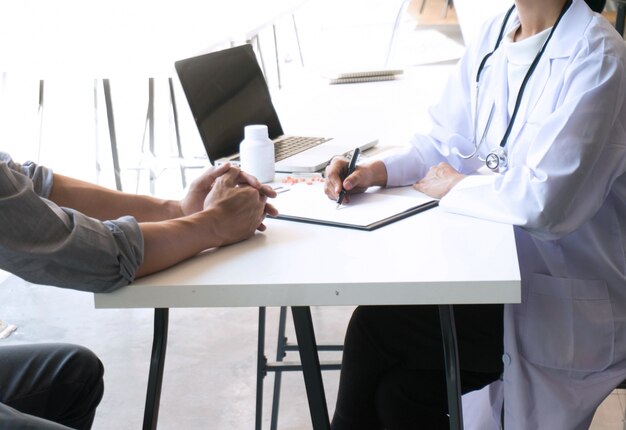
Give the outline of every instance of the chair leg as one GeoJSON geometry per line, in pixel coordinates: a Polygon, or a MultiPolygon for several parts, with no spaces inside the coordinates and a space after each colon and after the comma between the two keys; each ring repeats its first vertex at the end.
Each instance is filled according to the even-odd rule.
{"type": "MultiPolygon", "coordinates": [[[[263,306],[259,308],[258,333],[257,366],[256,404],[255,425],[255,430],[261,430],[262,426],[263,388],[263,379],[269,371],[275,373],[272,401],[271,424],[271,430],[276,430],[278,421],[282,377],[282,373],[286,371],[303,371],[305,364],[284,363],[284,359],[288,351],[300,352],[300,347],[299,342],[294,344],[289,344],[285,335],[286,329],[287,307],[283,306],[280,309],[276,356],[276,362],[268,362],[265,354],[266,310],[263,306]]],[[[343,351],[343,345],[315,345],[317,351],[343,351]]],[[[320,363],[320,370],[340,370],[342,364],[331,362],[320,363]]]]}
{"type": "Polygon", "coordinates": [[[422,2],[420,6],[419,13],[420,14],[422,14],[424,10],[426,4],[426,0],[422,0],[422,2]]]}
{"type": "MultiPolygon", "coordinates": [[[[263,306],[259,308],[258,333],[257,366],[256,412],[255,419],[255,430],[261,430],[262,426],[263,386],[263,380],[267,373],[266,369],[267,361],[264,351],[266,318],[266,310],[263,306]]],[[[282,362],[286,354],[286,344],[287,340],[285,336],[286,320],[286,307],[281,307],[280,310],[276,357],[276,362],[282,362]]],[[[271,430],[276,430],[277,426],[282,372],[278,369],[274,369],[275,375],[273,393],[271,420],[271,430]]]]}
{"type": "MultiPolygon", "coordinates": [[[[397,13],[392,33],[388,47],[385,61],[385,65],[388,65],[393,46],[395,37],[397,32],[399,28],[401,18],[405,10],[409,3],[409,0],[404,0],[401,5],[397,13]]],[[[423,1],[421,8],[422,10],[426,0],[423,1]]],[[[420,12],[421,14],[421,9],[420,12]]]]}
{"type": "MultiPolygon", "coordinates": [[[[626,408],[623,412],[622,416],[623,430],[626,430],[626,408]]],[[[622,390],[624,386],[624,382],[623,382],[615,389],[617,390],[622,390]]],[[[617,393],[618,399],[620,399],[620,395],[619,391],[617,393]]],[[[622,401],[620,400],[620,407],[623,407],[622,401]]]]}
{"type": "Polygon", "coordinates": [[[43,124],[44,102],[44,81],[42,78],[39,82],[38,108],[38,142],[37,140],[38,149],[37,160],[40,161],[41,159],[42,137],[43,133],[43,124]]]}
{"type": "Polygon", "coordinates": [[[301,65],[304,68],[304,64],[302,51],[299,36],[298,30],[296,22],[295,14],[292,13],[292,18],[294,29],[297,44],[298,48],[301,65]]]}
{"type": "MultiPolygon", "coordinates": [[[[285,336],[287,312],[287,308],[284,306],[280,307],[279,322],[277,341],[276,362],[282,362],[286,354],[286,349],[287,339],[285,336]]],[[[271,419],[271,430],[277,430],[277,425],[279,408],[282,377],[282,372],[277,369],[275,373],[273,395],[271,419]]]]}
{"type": "Polygon", "coordinates": [[[259,56],[260,61],[263,74],[266,80],[267,80],[267,74],[264,60],[260,43],[260,39],[258,34],[257,34],[252,37],[252,39],[248,40],[247,43],[252,44],[256,43],[257,52],[259,56]]]}
{"type": "Polygon", "coordinates": [[[122,187],[120,171],[119,157],[118,152],[114,118],[110,85],[109,79],[103,79],[103,88],[105,100],[109,134],[115,179],[117,191],[122,191],[122,187]]]}
{"type": "Polygon", "coordinates": [[[626,3],[620,2],[618,3],[617,10],[615,28],[622,37],[624,36],[625,23],[626,13],[626,3]]]}
{"type": "MultiPolygon", "coordinates": [[[[149,151],[150,155],[154,160],[155,154],[155,79],[151,77],[148,80],[148,105],[146,118],[146,122],[149,132],[149,151]]],[[[152,165],[149,168],[149,187],[151,196],[155,194],[155,188],[156,174],[152,165]]]]}
{"type": "Polygon", "coordinates": [[[98,79],[94,79],[93,84],[94,122],[94,130],[95,154],[96,176],[96,183],[100,185],[100,180],[102,169],[100,161],[100,145],[99,128],[100,130],[99,122],[98,83],[98,79]]]}
{"type": "Polygon", "coordinates": [[[262,418],[263,396],[263,380],[266,375],[266,360],[264,352],[265,337],[266,307],[259,307],[258,328],[257,366],[256,400],[255,423],[255,430],[262,430],[262,418]]]}
{"type": "Polygon", "coordinates": [[[180,169],[181,179],[183,189],[185,189],[187,185],[185,170],[184,166],[182,164],[183,154],[180,133],[176,100],[175,97],[174,86],[172,77],[168,78],[170,97],[170,102],[172,110],[175,133],[177,152],[178,156],[181,161],[180,169]]]}
{"type": "Polygon", "coordinates": [[[444,6],[443,14],[443,18],[446,18],[447,16],[448,11],[453,5],[453,0],[446,0],[446,4],[444,6]]]}
{"type": "Polygon", "coordinates": [[[272,26],[273,32],[274,46],[275,50],[276,66],[277,74],[278,88],[280,89],[282,88],[282,84],[280,68],[280,60],[279,56],[277,39],[276,26],[274,23],[272,26]]]}

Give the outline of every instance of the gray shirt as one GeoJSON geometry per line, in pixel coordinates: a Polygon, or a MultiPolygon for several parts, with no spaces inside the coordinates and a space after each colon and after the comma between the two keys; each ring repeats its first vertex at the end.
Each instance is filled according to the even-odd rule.
{"type": "Polygon", "coordinates": [[[16,275],[30,282],[94,292],[109,292],[132,282],[137,268],[143,260],[143,237],[136,220],[129,216],[110,221],[100,221],[68,208],[62,208],[47,199],[52,189],[53,175],[50,169],[32,163],[18,164],[7,154],[0,151],[0,268],[16,275]]]}

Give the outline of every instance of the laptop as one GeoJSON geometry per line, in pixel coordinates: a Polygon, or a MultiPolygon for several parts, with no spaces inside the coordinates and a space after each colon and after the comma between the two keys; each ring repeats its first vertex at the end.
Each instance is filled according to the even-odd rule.
{"type": "Polygon", "coordinates": [[[314,172],[322,170],[334,156],[346,154],[358,147],[363,151],[372,147],[379,142],[375,137],[318,137],[285,135],[276,111],[272,102],[268,86],[251,45],[247,44],[177,61],[175,67],[210,162],[215,165],[227,162],[238,164],[239,145],[244,138],[244,126],[254,124],[267,124],[270,139],[275,143],[275,168],[276,172],[314,172]]]}

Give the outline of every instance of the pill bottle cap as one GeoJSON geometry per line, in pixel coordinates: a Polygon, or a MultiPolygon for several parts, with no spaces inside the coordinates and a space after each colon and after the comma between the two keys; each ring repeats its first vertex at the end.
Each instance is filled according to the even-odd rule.
{"type": "Polygon", "coordinates": [[[260,139],[268,139],[268,129],[266,125],[249,125],[244,128],[244,135],[245,139],[259,140],[260,139]]]}

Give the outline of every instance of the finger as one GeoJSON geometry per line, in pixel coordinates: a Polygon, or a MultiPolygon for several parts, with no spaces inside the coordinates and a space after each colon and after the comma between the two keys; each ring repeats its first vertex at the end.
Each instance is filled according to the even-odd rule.
{"type": "Polygon", "coordinates": [[[222,174],[219,178],[224,184],[230,187],[233,187],[239,183],[239,178],[241,170],[236,167],[232,166],[227,171],[222,174]]]}
{"type": "Polygon", "coordinates": [[[338,195],[341,190],[341,181],[340,176],[333,172],[328,172],[325,178],[324,182],[324,186],[326,195],[330,198],[334,198],[336,199],[338,195]]]}
{"type": "Polygon", "coordinates": [[[219,166],[214,167],[212,166],[206,169],[192,184],[191,189],[196,189],[209,190],[213,185],[216,179],[222,175],[231,168],[229,163],[224,164],[219,166]]]}
{"type": "Polygon", "coordinates": [[[348,162],[345,157],[335,157],[327,168],[325,174],[326,172],[326,177],[335,193],[338,195],[342,189],[342,176],[344,176],[347,171],[348,162]]]}
{"type": "Polygon", "coordinates": [[[267,185],[262,185],[260,190],[259,191],[264,195],[267,197],[274,198],[277,196],[277,193],[271,186],[267,185]]]}
{"type": "Polygon", "coordinates": [[[413,184],[412,188],[413,187],[416,190],[422,192],[424,192],[424,185],[422,181],[418,181],[417,183],[413,184]]]}
{"type": "Polygon", "coordinates": [[[264,211],[261,216],[261,218],[257,227],[257,230],[260,231],[264,231],[266,230],[266,226],[263,221],[264,221],[266,216],[266,215],[264,211]]]}
{"type": "Polygon", "coordinates": [[[337,200],[338,196],[342,189],[341,182],[337,176],[337,180],[327,180],[325,183],[325,193],[330,199],[337,200]]]}
{"type": "Polygon", "coordinates": [[[209,174],[215,178],[220,176],[227,171],[231,169],[232,165],[229,163],[223,163],[223,164],[213,167],[211,173],[209,174]]]}
{"type": "Polygon", "coordinates": [[[276,217],[279,213],[275,206],[271,205],[273,204],[266,203],[265,206],[265,213],[270,216],[276,217]]]}
{"type": "Polygon", "coordinates": [[[339,176],[336,176],[332,182],[333,189],[335,196],[336,194],[337,198],[343,189],[343,182],[339,176]]]}
{"type": "Polygon", "coordinates": [[[246,172],[242,171],[240,171],[240,183],[244,183],[249,185],[255,188],[260,190],[262,186],[261,184],[256,177],[246,172]]]}
{"type": "Polygon", "coordinates": [[[325,180],[324,185],[324,192],[329,199],[337,200],[337,196],[334,188],[332,184],[329,180],[325,180]]]}

